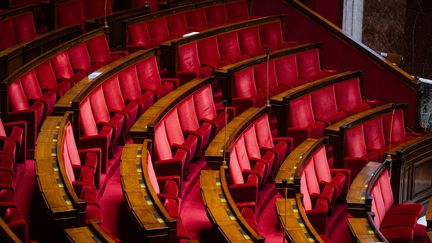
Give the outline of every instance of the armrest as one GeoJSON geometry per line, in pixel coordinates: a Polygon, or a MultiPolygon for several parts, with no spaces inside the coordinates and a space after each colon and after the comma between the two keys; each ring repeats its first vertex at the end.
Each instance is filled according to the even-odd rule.
{"type": "Polygon", "coordinates": [[[158,177],[161,176],[179,176],[179,178],[182,178],[183,174],[183,164],[181,160],[176,158],[172,158],[172,159],[159,160],[155,162],[154,166],[155,172],[158,177]]]}
{"type": "Polygon", "coordinates": [[[179,149],[186,151],[187,155],[188,156],[189,156],[188,153],[188,148],[185,146],[175,143],[174,143],[170,146],[174,148],[174,150],[172,152],[174,153],[179,149]]]}
{"type": "Polygon", "coordinates": [[[176,73],[176,77],[180,78],[179,79],[181,84],[185,83],[186,82],[195,78],[196,76],[196,72],[190,71],[177,71],[176,73]]]}
{"type": "Polygon", "coordinates": [[[243,169],[242,172],[244,178],[249,175],[256,175],[258,178],[260,183],[259,183],[260,185],[263,179],[262,176],[259,172],[253,170],[247,169],[243,169]]]}
{"type": "Polygon", "coordinates": [[[328,205],[326,205],[326,203],[319,200],[318,201],[317,206],[315,209],[309,210],[306,211],[306,214],[309,220],[318,233],[323,234],[327,233],[326,232],[327,219],[328,209],[328,205]]]}
{"type": "Polygon", "coordinates": [[[7,201],[0,201],[0,208],[4,209],[9,208],[18,208],[17,204],[15,202],[7,201]]]}
{"type": "Polygon", "coordinates": [[[175,200],[178,204],[179,202],[179,201],[177,197],[175,196],[162,193],[159,193],[157,194],[159,198],[164,199],[170,199],[175,200]]]}
{"type": "Polygon", "coordinates": [[[110,115],[111,116],[115,115],[117,113],[122,115],[126,117],[129,115],[124,111],[122,110],[113,109],[109,109],[110,115]]]}
{"type": "Polygon", "coordinates": [[[173,84],[175,88],[176,87],[179,87],[180,83],[180,80],[177,78],[162,78],[161,81],[163,83],[168,82],[173,84]]]}

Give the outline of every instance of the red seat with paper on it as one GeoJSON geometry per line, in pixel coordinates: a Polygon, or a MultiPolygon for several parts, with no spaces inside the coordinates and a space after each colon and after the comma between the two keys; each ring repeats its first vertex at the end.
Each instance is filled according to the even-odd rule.
{"type": "Polygon", "coordinates": [[[289,104],[289,109],[287,135],[294,138],[294,146],[296,146],[300,143],[307,138],[319,138],[323,136],[324,129],[325,127],[325,123],[320,121],[316,121],[314,115],[312,105],[311,95],[307,94],[290,101],[289,104]]]}
{"type": "Polygon", "coordinates": [[[235,95],[232,101],[233,106],[237,108],[238,114],[250,107],[263,107],[266,103],[266,94],[265,90],[261,90],[258,92],[255,81],[254,68],[250,67],[235,73],[234,76],[234,93],[235,95]]]}
{"type": "Polygon", "coordinates": [[[298,42],[288,41],[284,41],[282,26],[280,21],[277,22],[264,24],[259,26],[261,41],[263,49],[267,49],[268,48],[273,51],[276,50],[290,47],[295,46],[299,44],[298,42]]]}
{"type": "Polygon", "coordinates": [[[352,79],[342,82],[335,84],[336,99],[339,110],[343,111],[349,115],[355,114],[373,107],[377,104],[377,101],[371,100],[363,100],[361,92],[360,79],[357,77],[352,79]]]}
{"type": "Polygon", "coordinates": [[[246,54],[250,56],[256,56],[265,54],[265,50],[262,46],[260,38],[259,29],[258,25],[255,27],[250,27],[243,29],[238,30],[238,37],[241,51],[246,54]]]}
{"type": "Polygon", "coordinates": [[[178,63],[176,76],[180,79],[180,84],[186,83],[186,82],[195,78],[203,78],[211,76],[213,72],[213,70],[211,67],[203,65],[200,60],[198,51],[197,42],[192,42],[178,47],[177,58],[178,63]]]}
{"type": "Polygon", "coordinates": [[[251,56],[241,52],[237,31],[232,31],[230,32],[221,34],[217,36],[219,48],[222,60],[223,59],[229,60],[231,63],[235,63],[248,58],[251,56]]]}
{"type": "Polygon", "coordinates": [[[175,78],[161,78],[156,58],[155,56],[152,56],[136,64],[136,68],[141,87],[141,92],[148,91],[154,94],[154,99],[156,100],[161,98],[173,90],[180,85],[179,79],[175,78]]]}
{"type": "Polygon", "coordinates": [[[324,122],[328,126],[341,120],[345,118],[347,115],[344,111],[339,111],[337,106],[335,90],[333,85],[314,91],[311,95],[314,115],[316,120],[324,122]]]}
{"type": "Polygon", "coordinates": [[[320,56],[319,49],[310,49],[312,50],[305,51],[298,54],[297,53],[297,58],[298,68],[300,76],[306,79],[312,80],[316,80],[324,78],[332,75],[337,73],[337,71],[335,70],[329,70],[321,69],[320,56]]]}
{"type": "Polygon", "coordinates": [[[279,85],[286,86],[292,88],[293,88],[306,83],[310,81],[301,77],[300,77],[297,66],[297,62],[296,55],[290,55],[280,58],[279,58],[274,61],[275,63],[276,74],[279,85]]]}

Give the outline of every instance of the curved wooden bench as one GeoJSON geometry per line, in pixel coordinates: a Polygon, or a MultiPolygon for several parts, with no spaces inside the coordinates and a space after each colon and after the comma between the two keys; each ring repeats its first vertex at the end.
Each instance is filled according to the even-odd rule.
{"type": "Polygon", "coordinates": [[[115,242],[107,233],[103,231],[101,227],[97,222],[91,221],[88,225],[80,227],[70,228],[64,229],[66,236],[66,242],[72,242],[70,243],[77,242],[92,242],[115,243],[115,242]]]}
{"type": "Polygon", "coordinates": [[[227,168],[221,166],[219,170],[202,170],[200,178],[201,192],[207,212],[211,221],[217,228],[227,242],[263,242],[266,240],[250,227],[238,209],[230,193],[226,179],[226,174],[227,168]]]}

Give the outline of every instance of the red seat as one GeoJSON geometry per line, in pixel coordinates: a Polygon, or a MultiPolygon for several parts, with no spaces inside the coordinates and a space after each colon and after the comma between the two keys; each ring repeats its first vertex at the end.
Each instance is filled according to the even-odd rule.
{"type": "Polygon", "coordinates": [[[213,71],[211,67],[206,66],[202,65],[199,56],[198,51],[197,42],[192,42],[178,47],[177,54],[177,62],[178,64],[176,76],[180,79],[181,84],[182,84],[194,78],[202,78],[209,77],[213,71]]]}
{"type": "Polygon", "coordinates": [[[356,126],[346,130],[345,137],[345,145],[344,168],[347,168],[351,170],[351,182],[355,178],[359,171],[370,161],[377,161],[379,157],[379,153],[372,151],[368,152],[366,147],[366,143],[364,135],[364,128],[363,124],[356,126]]]}
{"type": "Polygon", "coordinates": [[[241,169],[239,164],[236,149],[234,145],[230,152],[229,169],[229,174],[230,184],[229,188],[235,202],[241,206],[243,204],[250,204],[255,205],[257,201],[257,197],[259,182],[259,178],[256,174],[251,174],[247,176],[247,180],[245,180],[241,169]]]}
{"type": "Polygon", "coordinates": [[[205,122],[200,125],[195,109],[194,98],[193,96],[189,96],[181,102],[178,106],[178,113],[182,129],[183,132],[187,135],[193,135],[197,137],[199,146],[198,147],[198,154],[201,154],[207,146],[211,135],[212,127],[210,123],[205,122]]]}
{"type": "Polygon", "coordinates": [[[250,56],[256,56],[265,54],[265,50],[262,47],[260,38],[259,29],[258,27],[250,27],[248,28],[242,29],[238,31],[238,35],[240,47],[241,51],[246,54],[250,56]]]}
{"type": "Polygon", "coordinates": [[[379,163],[380,162],[384,161],[385,157],[385,152],[389,149],[386,145],[385,137],[384,136],[383,121],[382,117],[379,117],[368,121],[364,123],[364,134],[366,145],[367,151],[370,152],[375,151],[378,155],[377,159],[379,163]]]}
{"type": "Polygon", "coordinates": [[[188,28],[188,26],[185,13],[180,13],[178,14],[170,15],[166,16],[166,20],[169,32],[169,35],[173,37],[181,37],[185,34],[190,32],[188,28]]]}
{"type": "Polygon", "coordinates": [[[138,116],[139,107],[138,103],[134,102],[130,102],[126,105],[120,86],[119,80],[117,74],[105,81],[102,85],[105,97],[106,103],[111,114],[112,113],[119,114],[123,117],[124,121],[123,125],[123,136],[126,136],[132,126],[135,122],[138,116]]]}
{"type": "Polygon", "coordinates": [[[38,35],[37,34],[34,21],[32,12],[30,10],[29,12],[25,12],[21,14],[13,16],[13,24],[16,36],[17,41],[20,42],[25,42],[30,40],[36,37],[38,35]]]}
{"type": "Polygon", "coordinates": [[[275,63],[276,74],[279,85],[287,86],[288,87],[292,88],[304,84],[308,82],[308,80],[300,77],[298,72],[296,55],[290,55],[280,58],[279,58],[274,61],[275,63]]]}
{"type": "Polygon", "coordinates": [[[81,72],[74,73],[69,57],[68,53],[66,51],[57,55],[51,59],[51,63],[57,78],[57,80],[59,80],[63,82],[65,81],[70,83],[70,87],[77,83],[85,77],[87,77],[85,73],[81,71],[81,72]]]}
{"type": "Polygon", "coordinates": [[[86,19],[85,12],[82,0],[70,0],[68,1],[56,4],[56,19],[57,27],[61,28],[62,27],[78,24],[82,25],[82,31],[85,31],[85,25],[86,19]]]}
{"type": "Polygon", "coordinates": [[[179,210],[179,206],[177,202],[175,200],[171,199],[166,199],[164,205],[167,211],[170,216],[171,217],[177,220],[176,231],[177,237],[179,238],[179,242],[183,242],[181,241],[184,240],[188,243],[190,241],[190,237],[188,232],[181,219],[179,210]]]}
{"type": "Polygon", "coordinates": [[[88,40],[86,43],[91,59],[93,63],[99,63],[103,65],[106,65],[116,60],[117,60],[128,53],[123,51],[115,52],[111,52],[105,35],[101,35],[88,40]]]}
{"type": "Polygon", "coordinates": [[[140,115],[144,113],[153,103],[154,98],[154,94],[151,92],[141,88],[139,81],[137,70],[135,65],[132,65],[131,67],[121,71],[118,75],[122,93],[124,97],[126,104],[133,102],[139,104],[139,110],[138,114],[140,115]]]}
{"type": "Polygon", "coordinates": [[[94,65],[92,65],[89,53],[87,47],[85,43],[81,43],[72,47],[67,50],[69,58],[72,68],[76,71],[82,71],[86,73],[86,74],[90,74],[102,66],[99,62],[94,65]]]}
{"type": "Polygon", "coordinates": [[[41,124],[44,118],[44,108],[45,106],[43,102],[39,100],[35,100],[30,106],[22,85],[21,80],[16,80],[8,86],[8,97],[10,106],[10,110],[7,116],[9,121],[13,122],[20,121],[25,121],[27,127],[28,139],[27,143],[29,146],[29,148],[33,148],[36,141],[37,131],[41,124]]]}
{"type": "Polygon", "coordinates": [[[311,95],[314,115],[316,120],[324,122],[328,126],[341,120],[345,118],[347,115],[344,111],[339,111],[337,106],[335,90],[333,85],[314,91],[311,95]]]}
{"type": "MultiPolygon", "coordinates": [[[[404,113],[403,110],[398,110],[394,113],[392,130],[391,137],[391,144],[394,146],[405,142],[415,138],[421,135],[422,134],[411,132],[406,132],[405,127],[404,117],[404,113]]],[[[388,113],[390,114],[386,114],[383,118],[383,125],[385,138],[388,144],[390,138],[390,134],[392,117],[392,113],[388,113]]]]}
{"type": "Polygon", "coordinates": [[[260,150],[264,153],[269,152],[274,153],[275,159],[272,171],[272,177],[270,178],[275,178],[280,166],[281,166],[286,157],[288,153],[292,151],[293,147],[293,139],[289,137],[273,137],[270,127],[269,118],[267,114],[265,114],[254,122],[255,131],[258,143],[260,150]]]}
{"type": "Polygon", "coordinates": [[[128,26],[128,35],[129,39],[128,46],[128,51],[131,52],[141,49],[142,47],[145,49],[149,49],[154,47],[158,45],[159,44],[150,39],[150,36],[147,28],[147,24],[144,22],[140,23],[138,23],[131,25],[128,26]]]}
{"type": "Polygon", "coordinates": [[[112,8],[112,1],[110,0],[84,0],[86,13],[86,17],[89,19],[94,19],[105,16],[106,15],[111,15],[113,11],[112,8]]]}
{"type": "Polygon", "coordinates": [[[208,22],[207,24],[206,14],[204,8],[197,8],[199,9],[195,9],[186,13],[186,17],[190,32],[191,31],[197,31],[199,32],[204,30],[208,28],[208,22]]]}
{"type": "Polygon", "coordinates": [[[321,69],[319,49],[313,49],[311,50],[305,51],[298,54],[297,55],[297,59],[299,72],[300,76],[307,79],[314,80],[321,79],[332,75],[336,73],[336,71],[334,70],[323,70],[321,69]]]}
{"type": "MultiPolygon", "coordinates": [[[[0,143],[2,148],[1,153],[9,154],[14,161],[25,162],[26,154],[26,131],[27,133],[26,124],[24,121],[11,122],[3,123],[0,118],[0,143]]],[[[0,171],[3,166],[0,165],[0,171]]]]}
{"type": "Polygon", "coordinates": [[[60,97],[65,93],[71,88],[71,82],[68,82],[70,81],[64,79],[57,82],[57,78],[50,60],[47,60],[47,61],[35,67],[35,71],[42,91],[47,92],[45,91],[50,90],[56,92],[58,97],[60,97]]]}
{"type": "Polygon", "coordinates": [[[213,69],[214,70],[218,68],[229,64],[229,61],[221,57],[216,36],[212,36],[204,39],[199,40],[197,44],[198,46],[199,58],[201,62],[202,65],[212,67],[213,69]]]}
{"type": "Polygon", "coordinates": [[[289,42],[284,40],[282,26],[280,21],[271,23],[264,24],[259,26],[260,36],[263,49],[265,49],[269,48],[272,50],[276,50],[290,47],[300,44],[297,42],[289,42]]]}
{"type": "Polygon", "coordinates": [[[353,78],[353,79],[342,82],[335,84],[336,99],[339,110],[346,112],[348,115],[355,114],[373,107],[376,102],[374,101],[362,100],[361,92],[360,87],[360,82],[359,78],[353,78]]]}
{"type": "Polygon", "coordinates": [[[245,59],[249,58],[250,56],[241,52],[240,45],[237,32],[236,31],[232,31],[232,32],[225,33],[217,36],[220,53],[223,60],[224,59],[228,60],[232,63],[235,63],[245,59]]]}
{"type": "Polygon", "coordinates": [[[180,180],[179,176],[158,176],[156,175],[154,170],[151,156],[148,150],[146,154],[147,158],[147,169],[146,167],[150,180],[150,182],[154,190],[163,203],[164,202],[166,198],[176,199],[179,195],[179,186],[180,180]]]}
{"type": "Polygon", "coordinates": [[[256,85],[253,66],[250,68],[244,69],[238,72],[234,73],[234,93],[235,95],[232,101],[233,106],[235,106],[239,114],[245,110],[250,107],[263,107],[266,103],[266,95],[265,90],[261,90],[258,92],[256,85]]]}
{"type": "Polygon", "coordinates": [[[175,38],[175,36],[170,34],[167,23],[165,17],[160,17],[147,21],[147,27],[151,42],[156,43],[161,43],[168,40],[175,38]]]}
{"type": "Polygon", "coordinates": [[[227,13],[228,19],[233,21],[246,20],[254,17],[250,16],[249,15],[249,7],[247,1],[242,0],[240,1],[230,2],[225,4],[226,11],[227,13]]]}
{"type": "Polygon", "coordinates": [[[218,4],[213,6],[207,7],[205,9],[206,18],[209,26],[215,27],[216,26],[220,26],[228,23],[229,22],[226,9],[225,8],[225,4],[218,4]]]}
{"type": "Polygon", "coordinates": [[[267,94],[267,89],[269,93],[269,96],[273,96],[283,92],[289,89],[289,87],[282,84],[279,84],[277,80],[276,75],[275,63],[271,60],[268,65],[268,71],[267,68],[267,63],[264,63],[257,65],[254,66],[254,73],[256,84],[257,84],[258,92],[259,93],[261,92],[267,94]],[[268,75],[268,85],[267,82],[267,73],[268,75]]]}
{"type": "Polygon", "coordinates": [[[12,18],[8,18],[6,19],[0,20],[0,28],[2,31],[2,38],[0,38],[0,50],[3,50],[8,48],[17,44],[18,41],[17,41],[14,29],[12,18]]]}
{"type": "Polygon", "coordinates": [[[240,136],[235,143],[235,149],[237,157],[237,160],[241,171],[244,177],[244,179],[247,179],[249,175],[254,175],[258,176],[259,182],[258,182],[260,186],[264,185],[267,179],[265,176],[266,174],[266,165],[264,162],[260,161],[253,161],[256,162],[252,165],[251,166],[247,152],[244,136],[240,136]]]}
{"type": "Polygon", "coordinates": [[[295,99],[290,101],[289,105],[288,124],[287,132],[288,136],[293,137],[294,141],[294,146],[296,146],[300,143],[307,138],[319,138],[323,136],[325,125],[322,121],[315,121],[312,105],[311,96],[312,95],[308,94],[295,99]]]}
{"type": "Polygon", "coordinates": [[[148,91],[153,93],[155,97],[155,100],[161,98],[170,92],[174,89],[179,86],[179,79],[175,78],[167,78],[161,79],[156,57],[152,56],[142,61],[136,65],[138,76],[140,81],[141,89],[144,91],[148,91]]]}
{"type": "MultiPolygon", "coordinates": [[[[116,135],[116,131],[115,131],[117,127],[112,124],[108,123],[98,123],[93,113],[90,98],[86,98],[85,100],[80,103],[80,107],[79,112],[81,134],[79,144],[81,148],[100,148],[102,153],[101,160],[101,171],[104,172],[106,171],[106,165],[108,158],[108,154],[110,150],[112,150],[111,146],[113,145],[114,139],[116,135]]],[[[102,116],[101,108],[99,108],[96,113],[102,116]]],[[[97,88],[100,90],[101,93],[101,88],[97,88]]]]}

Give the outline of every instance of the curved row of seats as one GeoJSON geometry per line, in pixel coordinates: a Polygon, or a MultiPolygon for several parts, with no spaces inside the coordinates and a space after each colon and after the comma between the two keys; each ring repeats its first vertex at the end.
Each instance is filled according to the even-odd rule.
{"type": "Polygon", "coordinates": [[[128,36],[127,47],[130,52],[142,48],[147,49],[158,46],[162,42],[181,37],[186,34],[192,32],[199,32],[210,28],[244,20],[250,19],[249,12],[248,1],[242,0],[240,1],[233,1],[225,3],[219,3],[216,1],[208,6],[195,8],[193,10],[187,9],[183,9],[172,14],[165,16],[159,14],[153,18],[139,17],[127,20],[125,27],[128,29],[126,34],[128,36]]]}
{"type": "Polygon", "coordinates": [[[26,121],[28,132],[28,142],[29,148],[33,148],[36,138],[37,130],[41,125],[46,116],[50,115],[53,111],[56,101],[74,85],[83,78],[98,68],[121,57],[110,51],[105,35],[101,30],[98,30],[79,37],[68,43],[58,47],[29,63],[2,82],[2,105],[3,117],[7,117],[9,121],[26,121]]]}

